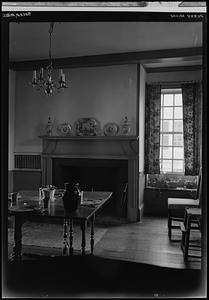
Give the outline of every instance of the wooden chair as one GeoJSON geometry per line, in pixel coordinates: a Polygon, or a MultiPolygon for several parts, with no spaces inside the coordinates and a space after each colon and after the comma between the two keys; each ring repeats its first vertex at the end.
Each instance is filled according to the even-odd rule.
{"type": "Polygon", "coordinates": [[[198,178],[198,182],[197,191],[195,199],[181,198],[168,198],[168,235],[171,240],[172,233],[172,229],[176,228],[180,229],[180,225],[175,225],[174,226],[173,221],[177,221],[182,222],[184,219],[184,213],[186,208],[192,208],[192,207],[196,208],[200,207],[202,190],[202,169],[200,169],[200,172],[198,178]]]}
{"type": "MultiPolygon", "coordinates": [[[[201,248],[201,243],[199,244],[192,243],[190,237],[191,230],[198,230],[201,234],[202,214],[201,208],[186,208],[185,211],[185,215],[184,220],[185,221],[180,223],[182,233],[181,248],[183,252],[184,256],[184,260],[188,260],[188,256],[197,258],[201,258],[201,255],[196,255],[189,253],[189,250],[200,248],[201,248]]],[[[200,238],[201,240],[201,235],[200,238]]]]}
{"type": "Polygon", "coordinates": [[[17,192],[13,192],[9,194],[8,197],[8,205],[11,206],[16,205],[17,201],[17,197],[18,193],[17,192]]]}

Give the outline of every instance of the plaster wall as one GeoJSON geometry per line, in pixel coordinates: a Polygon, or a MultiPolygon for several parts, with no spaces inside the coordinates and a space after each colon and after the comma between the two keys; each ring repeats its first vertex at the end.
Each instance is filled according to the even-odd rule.
{"type": "Polygon", "coordinates": [[[105,124],[109,122],[115,122],[120,125],[122,118],[126,115],[132,125],[130,135],[136,135],[136,129],[137,81],[137,65],[119,65],[115,66],[94,67],[84,68],[64,69],[68,88],[57,94],[56,93],[49,97],[40,91],[34,90],[30,84],[32,72],[28,71],[17,72],[16,89],[15,124],[14,151],[28,153],[38,153],[42,151],[42,140],[37,136],[45,134],[45,127],[49,116],[51,116],[54,126],[53,134],[57,136],[56,128],[60,123],[69,122],[72,126],[78,118],[89,117],[96,118],[100,123],[102,129],[105,124]]]}

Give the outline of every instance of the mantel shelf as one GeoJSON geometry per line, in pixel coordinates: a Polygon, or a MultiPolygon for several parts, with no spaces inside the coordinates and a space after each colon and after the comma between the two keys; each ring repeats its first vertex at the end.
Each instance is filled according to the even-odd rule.
{"type": "Polygon", "coordinates": [[[140,138],[137,136],[49,136],[43,135],[38,137],[47,140],[75,140],[73,141],[80,140],[84,140],[105,141],[129,141],[134,140],[136,141],[140,138]]]}

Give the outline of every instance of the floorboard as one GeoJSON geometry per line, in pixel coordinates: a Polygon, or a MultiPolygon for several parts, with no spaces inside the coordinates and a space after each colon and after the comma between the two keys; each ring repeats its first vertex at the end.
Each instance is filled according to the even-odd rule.
{"type": "MultiPolygon", "coordinates": [[[[180,247],[181,232],[177,229],[173,230],[172,240],[169,240],[167,230],[167,218],[151,217],[144,217],[142,222],[123,224],[109,227],[105,234],[95,247],[95,254],[103,257],[107,257],[117,259],[121,259],[129,261],[152,264],[158,266],[185,269],[201,269],[201,259],[189,257],[187,262],[184,261],[182,251],[180,247]]],[[[193,233],[194,239],[199,240],[199,236],[198,233],[193,233]]]]}

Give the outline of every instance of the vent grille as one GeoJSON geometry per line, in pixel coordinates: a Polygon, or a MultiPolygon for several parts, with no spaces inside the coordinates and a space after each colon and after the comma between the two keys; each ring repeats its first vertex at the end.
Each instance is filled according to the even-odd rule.
{"type": "Polygon", "coordinates": [[[15,154],[14,159],[15,170],[16,169],[41,169],[41,156],[39,155],[31,155],[19,154],[15,154]]]}

